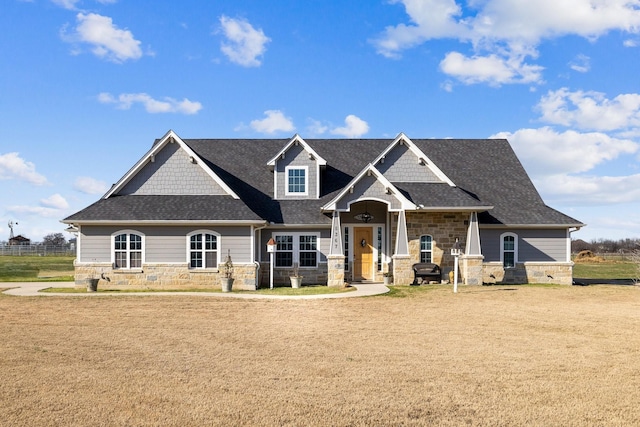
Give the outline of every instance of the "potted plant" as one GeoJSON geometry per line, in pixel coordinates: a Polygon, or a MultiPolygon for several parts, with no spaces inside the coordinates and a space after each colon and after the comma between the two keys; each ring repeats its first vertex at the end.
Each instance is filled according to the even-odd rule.
{"type": "Polygon", "coordinates": [[[393,280],[393,273],[390,271],[388,271],[384,273],[383,274],[384,285],[388,285],[392,284],[393,280]]]}
{"type": "Polygon", "coordinates": [[[234,279],[233,278],[233,265],[232,260],[230,255],[230,251],[228,251],[228,254],[223,265],[223,277],[221,278],[222,292],[231,292],[234,279]]]}
{"type": "Polygon", "coordinates": [[[98,283],[100,279],[98,278],[91,278],[87,279],[87,292],[97,292],[98,284],[98,283]]]}
{"type": "Polygon", "coordinates": [[[296,289],[301,287],[301,283],[303,277],[299,275],[298,268],[298,263],[294,263],[292,274],[291,273],[290,277],[292,288],[296,289]]]}

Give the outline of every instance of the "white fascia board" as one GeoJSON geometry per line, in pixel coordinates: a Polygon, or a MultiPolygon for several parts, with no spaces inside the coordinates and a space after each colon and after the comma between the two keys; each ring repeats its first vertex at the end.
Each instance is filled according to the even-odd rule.
{"type": "Polygon", "coordinates": [[[268,161],[267,166],[275,166],[276,161],[296,142],[303,146],[306,151],[314,157],[319,166],[325,166],[327,163],[325,159],[318,155],[318,153],[309,146],[299,134],[295,134],[292,138],[273,158],[268,161]]]}
{"type": "Polygon", "coordinates": [[[369,172],[373,173],[378,181],[386,187],[392,189],[394,197],[400,201],[403,210],[416,210],[417,206],[412,202],[402,195],[400,191],[381,173],[377,170],[373,164],[369,163],[356,177],[349,182],[337,196],[328,203],[320,208],[323,211],[335,211],[337,203],[355,184],[361,180],[363,176],[369,172]]]}
{"type": "Polygon", "coordinates": [[[331,229],[331,224],[286,224],[270,223],[268,227],[264,228],[267,230],[278,229],[318,229],[322,230],[327,229],[331,229]]]}
{"type": "Polygon", "coordinates": [[[164,226],[187,225],[195,225],[199,224],[206,225],[264,225],[266,224],[264,220],[185,220],[106,220],[89,220],[85,221],[80,221],[66,222],[66,223],[80,226],[83,225],[102,225],[106,226],[111,225],[160,225],[164,226]]]}
{"type": "Polygon", "coordinates": [[[479,223],[479,228],[484,229],[507,229],[505,228],[514,229],[547,229],[552,228],[559,229],[580,228],[586,226],[586,224],[521,224],[485,224],[479,223]]]}
{"type": "Polygon", "coordinates": [[[118,180],[102,198],[107,199],[125,186],[148,162],[154,156],[166,145],[175,134],[173,130],[169,130],[158,142],[154,144],[150,150],[124,175],[118,180]]]}
{"type": "Polygon", "coordinates": [[[124,187],[148,162],[170,142],[178,143],[183,150],[191,157],[197,160],[198,165],[229,195],[236,199],[240,198],[218,175],[214,173],[198,155],[171,129],[127,172],[103,197],[103,199],[108,198],[124,187]]]}
{"type": "Polygon", "coordinates": [[[430,170],[442,181],[455,188],[455,183],[444,174],[431,159],[414,144],[411,139],[401,132],[394,140],[372,163],[375,165],[393,149],[397,145],[402,141],[418,159],[423,159],[430,170]]]}

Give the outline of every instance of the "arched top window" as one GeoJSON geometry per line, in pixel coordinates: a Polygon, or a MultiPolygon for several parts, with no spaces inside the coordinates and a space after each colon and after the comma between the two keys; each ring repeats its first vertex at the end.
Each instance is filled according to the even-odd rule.
{"type": "Polygon", "coordinates": [[[187,260],[191,269],[213,269],[217,268],[220,262],[220,238],[219,234],[209,230],[197,230],[187,235],[187,260]]]}
{"type": "Polygon", "coordinates": [[[112,235],[112,262],[115,269],[141,269],[144,261],[144,235],[138,231],[132,230],[123,230],[117,232],[112,235]]]}
{"type": "Polygon", "coordinates": [[[433,254],[433,239],[431,235],[422,235],[420,238],[420,263],[431,263],[433,259],[432,252],[433,254]]]}
{"type": "Polygon", "coordinates": [[[516,266],[518,255],[518,238],[517,234],[513,233],[503,233],[500,238],[501,250],[501,260],[504,268],[513,268],[516,266]]]}

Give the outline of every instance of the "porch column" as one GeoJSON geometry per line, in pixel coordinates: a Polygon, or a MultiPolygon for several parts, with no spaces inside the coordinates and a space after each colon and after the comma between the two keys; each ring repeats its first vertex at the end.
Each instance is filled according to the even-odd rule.
{"type": "Polygon", "coordinates": [[[461,264],[461,273],[464,285],[482,285],[483,281],[483,263],[484,257],[482,253],[480,242],[477,214],[476,212],[472,212],[470,216],[469,225],[467,233],[465,252],[460,258],[461,264]]]}
{"type": "Polygon", "coordinates": [[[345,282],[344,267],[345,260],[344,251],[344,247],[342,243],[341,232],[340,212],[334,211],[332,219],[331,238],[331,243],[328,256],[327,255],[328,267],[328,280],[327,285],[331,287],[344,287],[345,282]]]}
{"type": "Polygon", "coordinates": [[[396,235],[395,250],[392,257],[393,261],[393,282],[397,285],[410,285],[413,281],[413,275],[411,259],[409,253],[408,235],[407,231],[405,210],[401,210],[398,214],[397,232],[396,235]]]}

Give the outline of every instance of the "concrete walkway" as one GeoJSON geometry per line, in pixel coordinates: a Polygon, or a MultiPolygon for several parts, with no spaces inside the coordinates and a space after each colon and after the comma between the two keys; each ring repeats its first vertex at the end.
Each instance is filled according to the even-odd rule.
{"type": "Polygon", "coordinates": [[[296,300],[307,299],[328,299],[362,297],[383,294],[389,292],[389,288],[381,283],[353,284],[350,286],[356,287],[355,291],[331,294],[307,295],[295,296],[291,295],[268,295],[253,293],[242,293],[232,292],[228,293],[216,292],[124,292],[120,293],[116,292],[110,293],[101,292],[81,293],[47,293],[39,292],[40,290],[52,287],[63,287],[74,288],[75,284],[71,282],[0,282],[0,288],[12,288],[3,292],[6,294],[16,296],[66,296],[70,297],[79,296],[88,296],[92,297],[107,296],[148,296],[171,295],[185,295],[207,297],[239,298],[248,299],[292,299],[296,300]]]}

